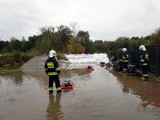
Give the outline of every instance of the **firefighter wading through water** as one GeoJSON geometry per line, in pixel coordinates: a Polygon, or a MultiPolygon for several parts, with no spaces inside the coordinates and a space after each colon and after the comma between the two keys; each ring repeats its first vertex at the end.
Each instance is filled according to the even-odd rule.
{"type": "Polygon", "coordinates": [[[49,58],[46,60],[45,65],[45,71],[49,77],[49,89],[48,87],[49,93],[53,93],[53,83],[55,82],[57,92],[61,92],[61,89],[59,77],[60,71],[59,64],[55,57],[56,57],[56,52],[53,50],[52,49],[49,53],[49,58]]]}

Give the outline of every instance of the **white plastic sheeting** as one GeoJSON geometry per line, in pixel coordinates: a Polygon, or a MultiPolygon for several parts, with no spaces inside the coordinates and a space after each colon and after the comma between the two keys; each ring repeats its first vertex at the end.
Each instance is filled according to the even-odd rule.
{"type": "Polygon", "coordinates": [[[69,64],[88,64],[97,63],[100,64],[98,63],[103,62],[108,63],[109,61],[108,56],[107,58],[107,54],[102,53],[100,54],[65,54],[66,58],[67,57],[69,64]]]}

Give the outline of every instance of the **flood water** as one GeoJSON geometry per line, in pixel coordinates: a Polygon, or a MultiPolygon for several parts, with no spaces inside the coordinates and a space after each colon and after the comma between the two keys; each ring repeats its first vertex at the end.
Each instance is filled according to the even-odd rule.
{"type": "Polygon", "coordinates": [[[121,73],[112,71],[111,72],[98,65],[93,65],[94,69],[91,73],[87,72],[85,68],[62,69],[60,77],[60,81],[69,80],[73,81],[74,85],[74,89],[70,91],[64,91],[60,94],[56,94],[56,92],[52,95],[48,93],[48,77],[44,71],[30,71],[26,72],[7,75],[0,75],[0,120],[160,120],[160,83],[156,82],[148,82],[142,81],[137,77],[131,76],[121,73]]]}

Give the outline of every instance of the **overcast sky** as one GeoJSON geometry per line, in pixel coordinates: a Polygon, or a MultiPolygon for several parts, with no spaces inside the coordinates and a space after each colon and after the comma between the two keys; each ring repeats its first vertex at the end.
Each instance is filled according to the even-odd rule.
{"type": "Polygon", "coordinates": [[[138,36],[139,37],[149,35],[155,31],[156,29],[160,27],[160,0],[0,0],[0,40],[10,40],[11,36],[21,40],[23,36],[28,40],[28,36],[30,36],[39,34],[39,28],[45,26],[59,26],[61,25],[70,26],[70,24],[76,22],[79,27],[79,30],[89,31],[91,41],[92,40],[114,40],[121,36],[128,36],[126,37],[138,36]]]}

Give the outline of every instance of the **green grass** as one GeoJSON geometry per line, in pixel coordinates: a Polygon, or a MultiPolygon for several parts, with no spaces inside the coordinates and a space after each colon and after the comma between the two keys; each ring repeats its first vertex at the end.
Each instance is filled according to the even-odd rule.
{"type": "Polygon", "coordinates": [[[0,67],[0,74],[4,74],[13,73],[22,72],[21,69],[17,68],[12,68],[4,67],[0,67]]]}

